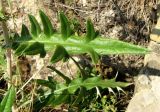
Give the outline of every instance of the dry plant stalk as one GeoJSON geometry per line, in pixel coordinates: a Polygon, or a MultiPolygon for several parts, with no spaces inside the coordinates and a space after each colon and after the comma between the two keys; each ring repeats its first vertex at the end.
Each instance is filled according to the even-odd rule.
{"type": "MultiPolygon", "coordinates": [[[[7,25],[5,21],[1,21],[2,28],[4,37],[5,45],[7,46],[6,53],[7,67],[7,77],[8,77],[11,82],[12,80],[12,62],[11,55],[12,57],[11,48],[9,48],[10,44],[9,35],[7,25]]],[[[3,4],[4,1],[2,0],[0,0],[0,9],[3,14],[5,10],[5,8],[3,4]]],[[[8,89],[10,87],[10,83],[8,83],[8,89]]]]}

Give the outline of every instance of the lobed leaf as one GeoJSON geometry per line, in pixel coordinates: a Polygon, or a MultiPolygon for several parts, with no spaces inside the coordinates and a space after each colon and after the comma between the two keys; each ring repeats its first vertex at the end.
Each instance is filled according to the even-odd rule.
{"type": "MultiPolygon", "coordinates": [[[[74,55],[86,53],[89,53],[94,63],[96,63],[99,55],[114,54],[145,54],[149,52],[149,50],[145,48],[135,45],[117,40],[109,39],[98,36],[97,37],[97,32],[95,32],[93,25],[90,20],[88,20],[87,25],[87,35],[85,36],[79,36],[71,35],[71,30],[68,19],[67,19],[63,13],[60,13],[61,29],[61,34],[57,33],[52,33],[52,29],[51,24],[42,11],[40,11],[40,13],[45,32],[45,36],[43,33],[39,35],[40,31],[40,27],[37,21],[34,17],[30,15],[31,26],[31,31],[32,37],[33,37],[33,33],[36,38],[24,38],[21,34],[21,38],[13,40],[16,44],[17,42],[19,46],[16,50],[16,54],[20,55],[24,53],[25,54],[32,55],[37,54],[39,53],[43,58],[45,55],[45,50],[50,51],[48,52],[55,50],[55,52],[51,59],[51,62],[54,63],[60,60],[65,58],[66,60],[67,55],[74,55]],[[33,29],[37,29],[34,32],[33,29]],[[48,28],[48,33],[47,31],[48,28]]],[[[26,35],[25,32],[28,34],[27,29],[23,26],[24,33],[22,34],[26,35]]]]}
{"type": "Polygon", "coordinates": [[[81,87],[85,87],[88,91],[89,90],[95,87],[107,88],[110,87],[114,88],[117,87],[126,87],[130,85],[130,83],[118,82],[114,81],[116,80],[114,79],[107,80],[107,79],[104,80],[99,77],[91,77],[93,78],[88,78],[85,80],[81,79],[83,78],[78,78],[71,81],[71,82],[67,87],[65,84],[65,86],[61,84],[61,88],[56,89],[54,92],[56,94],[65,90],[69,90],[67,91],[71,94],[74,94],[77,89],[81,87]]]}
{"type": "MultiPolygon", "coordinates": [[[[83,95],[83,90],[86,88],[86,90],[91,90],[93,88],[97,87],[101,87],[102,89],[110,87],[112,88],[121,87],[125,87],[130,85],[130,83],[118,82],[115,81],[115,79],[106,80],[108,79],[103,80],[102,78],[98,77],[91,77],[93,78],[88,78],[84,80],[82,78],[78,78],[73,80],[68,84],[64,84],[62,83],[56,84],[56,89],[54,89],[54,91],[49,93],[44,101],[48,105],[56,106],[60,104],[65,103],[68,101],[69,103],[70,95],[75,94],[76,91],[81,88],[82,89],[82,93],[80,94],[79,93],[79,98],[83,98],[82,97],[81,95],[83,95]]],[[[76,102],[74,103],[78,102],[79,99],[78,99],[74,101],[76,102]]]]}

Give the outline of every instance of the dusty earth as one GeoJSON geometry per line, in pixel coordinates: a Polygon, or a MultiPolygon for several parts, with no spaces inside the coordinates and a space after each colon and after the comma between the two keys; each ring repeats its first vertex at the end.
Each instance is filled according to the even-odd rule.
{"type": "MultiPolygon", "coordinates": [[[[86,21],[88,18],[92,20],[96,29],[99,30],[101,35],[107,38],[117,39],[128,42],[147,47],[150,40],[149,36],[151,31],[153,27],[157,21],[157,13],[156,8],[157,0],[17,0],[13,1],[11,7],[7,8],[8,15],[11,11],[12,18],[8,21],[8,26],[12,33],[16,31],[20,32],[21,27],[20,27],[22,23],[29,26],[29,21],[26,14],[32,14],[39,18],[37,13],[39,9],[44,10],[51,20],[53,25],[56,29],[59,29],[58,12],[63,11],[69,18],[71,20],[77,24],[76,29],[77,34],[83,35],[86,31],[85,26],[86,21]],[[14,18],[14,20],[11,19],[14,18]]],[[[103,63],[114,68],[115,72],[119,72],[119,80],[121,81],[134,82],[134,75],[135,77],[143,66],[143,60],[144,56],[134,55],[111,55],[107,56],[102,56],[102,63],[103,63]]],[[[126,108],[134,92],[134,86],[125,89],[126,95],[123,94],[117,99],[121,100],[116,105],[119,111],[124,111],[126,108]]],[[[37,76],[38,78],[42,77],[50,72],[50,71],[42,69],[48,63],[47,59],[39,61],[40,59],[36,57],[34,60],[30,60],[33,72],[37,71],[42,72],[43,75],[37,76]],[[42,66],[36,66],[40,64],[42,66]]],[[[56,66],[60,69],[69,74],[73,74],[76,68],[71,66],[73,62],[70,62],[66,64],[57,63],[59,64],[53,66],[56,66]],[[68,65],[71,69],[69,71],[65,71],[66,69],[68,70],[68,65]],[[62,65],[58,67],[57,65],[62,65]]]]}

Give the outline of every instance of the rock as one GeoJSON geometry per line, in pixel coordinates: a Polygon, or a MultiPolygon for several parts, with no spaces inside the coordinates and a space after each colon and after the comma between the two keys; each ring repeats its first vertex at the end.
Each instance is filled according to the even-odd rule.
{"type": "Polygon", "coordinates": [[[138,76],[136,77],[135,82],[135,93],[129,104],[126,112],[159,112],[160,110],[160,74],[160,44],[159,44],[155,42],[151,41],[148,48],[152,50],[152,52],[151,53],[146,55],[144,61],[144,67],[140,72],[138,76]]]}

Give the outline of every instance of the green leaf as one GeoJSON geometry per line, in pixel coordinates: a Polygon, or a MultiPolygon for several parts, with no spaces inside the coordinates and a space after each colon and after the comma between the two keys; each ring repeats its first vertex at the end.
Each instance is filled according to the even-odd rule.
{"type": "Polygon", "coordinates": [[[2,99],[0,107],[0,112],[4,112],[2,111],[6,108],[5,107],[9,94],[9,90],[3,99],[2,99]]]}
{"type": "Polygon", "coordinates": [[[54,96],[55,95],[51,94],[49,95],[44,99],[43,100],[39,99],[39,98],[34,100],[33,106],[34,108],[33,107],[33,112],[40,112],[43,107],[47,106],[48,101],[52,100],[53,98],[54,100],[54,96]]]}
{"type": "Polygon", "coordinates": [[[45,49],[44,48],[44,44],[38,42],[34,42],[36,43],[31,44],[28,46],[27,47],[24,51],[25,54],[28,55],[33,55],[40,54],[40,57],[43,57],[41,58],[45,57],[46,53],[45,49]]]}
{"type": "Polygon", "coordinates": [[[54,94],[58,95],[56,94],[62,94],[64,90],[68,90],[66,89],[68,85],[69,84],[63,83],[59,83],[57,84],[56,85],[56,91],[55,89],[54,94]]]}
{"type": "Polygon", "coordinates": [[[28,28],[23,24],[22,25],[21,36],[24,38],[31,38],[28,28]]]}
{"type": "Polygon", "coordinates": [[[39,12],[40,14],[41,22],[42,20],[44,34],[48,37],[50,37],[54,32],[54,30],[51,23],[49,19],[45,14],[44,12],[40,10],[39,12]]]}
{"type": "Polygon", "coordinates": [[[86,41],[87,42],[94,40],[98,35],[99,34],[97,30],[96,33],[92,22],[90,21],[92,20],[87,20],[87,28],[86,41]]]}
{"type": "Polygon", "coordinates": [[[63,40],[65,40],[72,35],[73,31],[71,30],[70,25],[68,20],[64,14],[64,13],[61,12],[60,15],[61,28],[61,32],[63,40]]]}
{"type": "MultiPolygon", "coordinates": [[[[23,41],[28,41],[32,39],[32,38],[27,27],[23,24],[22,25],[21,36],[20,36],[16,33],[13,38],[13,40],[17,40],[15,41],[13,41],[12,46],[13,49],[16,50],[17,54],[18,54],[18,52],[26,48],[27,46],[27,44],[23,45],[25,44],[21,44],[21,47],[18,46],[20,45],[19,40],[20,42],[23,41]]],[[[19,53],[20,54],[21,54],[21,52],[19,53]]]]}
{"type": "Polygon", "coordinates": [[[12,106],[14,102],[16,94],[16,92],[14,86],[12,86],[9,90],[6,95],[3,99],[0,106],[0,112],[11,112],[12,106]]]}
{"type": "Polygon", "coordinates": [[[40,35],[41,31],[40,25],[39,24],[35,17],[31,15],[28,15],[31,25],[31,33],[33,37],[38,37],[40,35]]]}
{"type": "Polygon", "coordinates": [[[73,82],[70,83],[68,88],[67,88],[70,94],[71,92],[71,94],[75,93],[76,90],[82,86],[83,80],[82,78],[78,78],[71,81],[73,82]]]}
{"type": "Polygon", "coordinates": [[[49,66],[47,67],[54,71],[67,82],[65,83],[68,84],[71,82],[71,79],[66,76],[58,70],[52,66],[49,66]]]}
{"type": "Polygon", "coordinates": [[[46,52],[44,48],[44,44],[37,42],[33,42],[35,43],[32,43],[28,45],[26,44],[28,43],[22,44],[16,49],[15,54],[19,56],[23,54],[28,55],[35,55],[40,54],[40,58],[41,56],[42,58],[45,57],[46,53],[46,52]]]}
{"type": "Polygon", "coordinates": [[[47,99],[47,104],[50,105],[55,106],[60,104],[65,103],[68,101],[68,97],[70,99],[69,95],[72,94],[74,94],[77,90],[81,89],[82,91],[83,92],[79,94],[78,99],[73,103],[77,103],[79,102],[79,98],[82,98],[85,88],[87,89],[85,90],[91,90],[93,88],[97,87],[101,87],[102,89],[110,87],[114,88],[119,87],[125,87],[130,85],[130,83],[118,82],[115,81],[115,79],[106,80],[108,79],[103,80],[102,78],[98,77],[91,77],[93,78],[88,78],[84,80],[82,78],[78,78],[73,80],[68,84],[60,83],[56,84],[56,89],[52,92],[48,94],[47,95],[45,100],[44,98],[45,103],[47,99]]]}
{"type": "Polygon", "coordinates": [[[53,78],[52,76],[48,76],[48,81],[53,84],[57,84],[56,83],[53,78]]]}
{"type": "Polygon", "coordinates": [[[37,79],[37,81],[36,79],[37,83],[41,85],[49,88],[53,90],[55,89],[55,85],[49,81],[41,79],[37,79]]]}
{"type": "Polygon", "coordinates": [[[15,54],[19,56],[23,54],[24,52],[23,51],[27,48],[27,44],[25,43],[21,44],[20,44],[17,49],[16,48],[15,54]]]}
{"type": "Polygon", "coordinates": [[[19,44],[20,43],[15,42],[20,38],[20,37],[18,33],[15,33],[15,34],[12,40],[12,49],[15,50],[18,48],[19,44]],[[16,41],[14,41],[15,39],[16,41]]]}
{"type": "Polygon", "coordinates": [[[96,53],[93,49],[89,49],[88,51],[95,65],[96,63],[97,65],[98,59],[99,61],[99,56],[97,52],[96,53]]]}
{"type": "Polygon", "coordinates": [[[71,83],[67,86],[61,86],[63,87],[54,91],[55,95],[56,93],[67,89],[70,94],[73,94],[78,88],[83,87],[84,87],[88,90],[89,90],[95,87],[100,87],[104,89],[105,88],[112,87],[110,88],[121,87],[125,87],[130,85],[130,83],[118,82],[114,81],[116,80],[114,79],[107,80],[107,79],[104,80],[99,77],[91,77],[93,78],[88,78],[85,80],[81,79],[83,78],[78,78],[71,81],[71,83]]]}
{"type": "MultiPolygon", "coordinates": [[[[60,13],[61,26],[61,30],[62,34],[57,33],[55,32],[51,37],[47,37],[49,36],[43,34],[43,32],[42,31],[41,35],[36,37],[37,38],[23,39],[23,37],[17,40],[16,38],[14,41],[14,42],[19,44],[19,46],[16,50],[16,53],[19,54],[27,53],[25,52],[33,43],[39,44],[38,47],[34,46],[38,49],[36,49],[33,47],[30,49],[26,52],[29,52],[29,50],[33,53],[29,53],[27,54],[33,54],[31,55],[37,54],[37,53],[38,50],[40,53],[41,49],[44,51],[44,46],[45,48],[45,50],[49,52],[55,50],[55,54],[52,57],[51,62],[54,63],[60,60],[65,58],[66,60],[65,55],[67,58],[67,55],[77,55],[85,53],[89,53],[91,56],[94,63],[96,63],[98,58],[98,55],[119,54],[144,54],[149,53],[149,50],[143,47],[142,47],[125,42],[123,42],[118,40],[108,39],[103,37],[97,36],[98,33],[94,31],[93,25],[90,20],[88,20],[87,37],[82,36],[68,35],[71,29],[67,19],[64,15],[63,13],[60,13]],[[87,44],[86,42],[86,38],[88,38],[87,44]],[[33,52],[37,52],[35,54],[33,52]],[[64,38],[65,36],[65,40],[64,38]]],[[[33,21],[36,19],[31,19],[31,24],[36,27],[36,23],[33,21]]],[[[32,29],[31,27],[31,33],[32,31],[33,27],[32,29]]],[[[47,25],[48,27],[51,25],[47,25]]],[[[29,17],[32,18],[32,17],[33,16],[29,17]]],[[[45,54],[45,52],[42,53],[45,54]]]]}
{"type": "Polygon", "coordinates": [[[54,63],[55,63],[65,58],[69,58],[69,56],[67,52],[63,46],[59,45],[57,45],[55,49],[55,51],[51,59],[51,62],[54,63]]]}
{"type": "Polygon", "coordinates": [[[63,104],[69,102],[69,99],[70,95],[67,91],[63,91],[63,93],[61,94],[52,94],[54,95],[54,99],[50,100],[50,102],[48,102],[48,105],[50,105],[54,107],[59,105],[63,103],[63,104]]]}
{"type": "Polygon", "coordinates": [[[83,87],[80,87],[80,89],[78,95],[73,104],[74,105],[78,104],[82,101],[83,101],[86,95],[84,94],[89,91],[85,91],[87,90],[83,87]]]}

